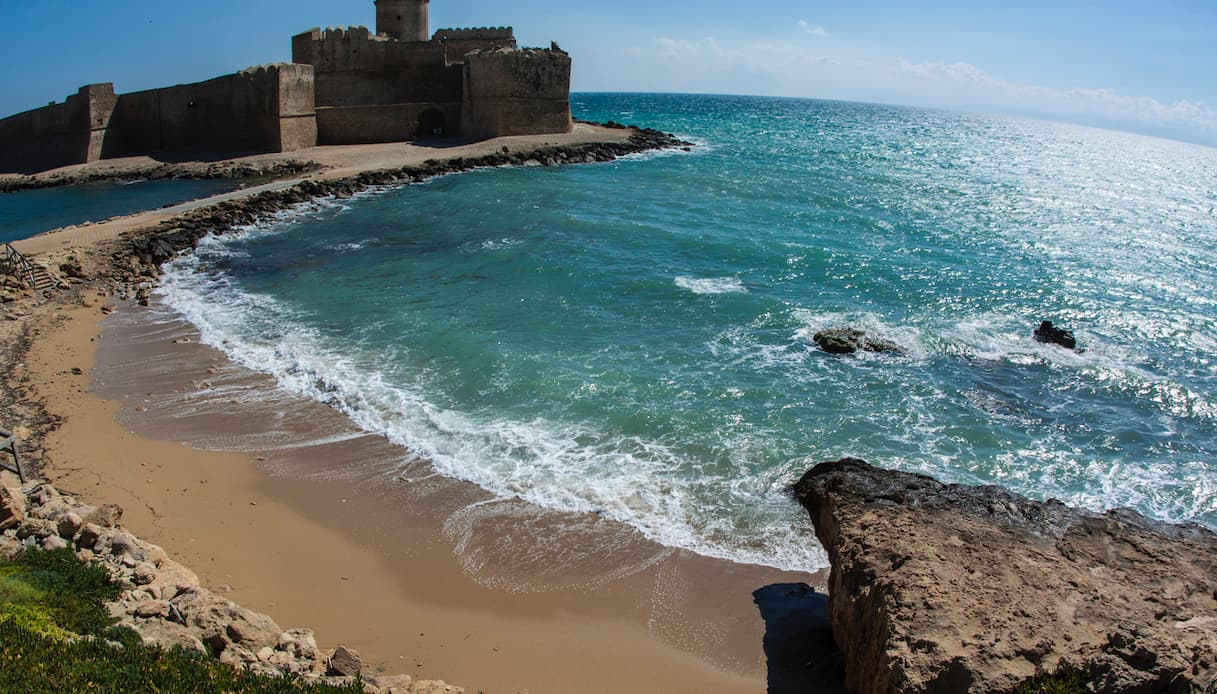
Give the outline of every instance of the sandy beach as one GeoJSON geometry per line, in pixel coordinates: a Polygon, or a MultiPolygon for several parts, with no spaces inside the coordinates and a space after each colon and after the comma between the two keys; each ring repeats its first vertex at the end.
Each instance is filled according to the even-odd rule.
{"type": "MultiPolygon", "coordinates": [[[[754,591],[804,583],[823,586],[824,575],[797,574],[715,560],[660,546],[622,526],[594,515],[555,514],[433,474],[427,461],[359,429],[338,411],[276,390],[272,380],[227,361],[221,353],[200,344],[193,329],[163,310],[117,302],[107,282],[85,281],[6,322],[2,335],[9,349],[27,335],[24,364],[11,364],[5,377],[11,394],[37,406],[5,408],[5,420],[42,409],[51,420],[19,431],[34,444],[44,473],[58,485],[86,499],[123,505],[125,525],[197,572],[205,585],[288,626],[309,626],[325,646],[343,643],[357,649],[375,669],[446,681],[483,692],[760,692],[775,677],[765,651],[767,624],[755,602],[754,591]]],[[[306,178],[329,180],[441,158],[557,144],[624,138],[623,132],[580,125],[572,135],[514,138],[441,149],[404,145],[316,148],[290,156],[329,167],[314,173],[167,209],[52,233],[13,244],[36,259],[70,250],[104,263],[102,248],[121,235],[234,196],[287,188],[306,178]]],[[[146,166],[133,160],[103,166],[146,166]]]]}

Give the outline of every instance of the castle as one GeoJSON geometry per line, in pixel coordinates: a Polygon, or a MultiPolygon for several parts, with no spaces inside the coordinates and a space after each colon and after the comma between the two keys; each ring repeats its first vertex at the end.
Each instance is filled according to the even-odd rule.
{"type": "Polygon", "coordinates": [[[136,154],[249,153],[294,151],[312,146],[394,142],[445,136],[476,138],[568,132],[572,127],[569,98],[571,59],[555,45],[545,49],[518,48],[512,28],[441,29],[429,34],[429,0],[376,0],[376,33],[362,27],[308,31],[292,37],[292,63],[271,64],[203,82],[118,95],[110,83],[87,85],[62,102],[0,120],[0,171],[33,171],[136,154]]]}

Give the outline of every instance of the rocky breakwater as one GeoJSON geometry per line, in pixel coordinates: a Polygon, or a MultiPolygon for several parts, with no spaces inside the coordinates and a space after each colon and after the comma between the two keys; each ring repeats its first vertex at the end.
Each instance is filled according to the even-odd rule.
{"type": "Polygon", "coordinates": [[[287,161],[260,163],[230,161],[217,162],[189,162],[165,164],[150,164],[142,166],[103,164],[80,170],[73,168],[35,175],[0,175],[0,193],[108,181],[237,179],[250,178],[278,178],[297,175],[324,168],[314,161],[287,161]]]}
{"type": "Polygon", "coordinates": [[[1082,672],[1094,692],[1217,692],[1217,535],[1199,527],[1161,524],[1124,509],[1096,515],[1053,501],[1038,503],[998,488],[947,485],[925,476],[879,469],[859,460],[846,459],[816,466],[794,488],[831,560],[829,609],[835,637],[845,656],[848,687],[857,692],[1009,692],[1039,673],[1055,671],[1063,661],[1082,672]]]}
{"type": "Polygon", "coordinates": [[[116,601],[105,606],[118,621],[118,625],[133,629],[148,644],[214,654],[224,663],[268,676],[289,673],[305,682],[343,684],[361,678],[366,692],[388,694],[460,694],[465,690],[437,681],[415,681],[408,675],[386,676],[365,672],[358,653],[341,645],[332,650],[319,648],[312,630],[302,629],[283,630],[271,617],[242,607],[200,585],[196,574],[170,558],[164,550],[133,536],[119,525],[123,510],[116,505],[89,506],[43,482],[26,490],[0,485],[0,556],[11,557],[29,547],[50,550],[71,547],[81,559],[103,565],[123,590],[116,601]]]}
{"type": "Polygon", "coordinates": [[[285,190],[271,191],[210,206],[175,218],[156,227],[130,232],[112,253],[113,277],[133,288],[141,303],[147,303],[152,279],[158,276],[160,265],[184,251],[192,250],[207,233],[223,234],[235,228],[269,220],[273,214],[311,200],[327,197],[346,198],[374,186],[419,183],[435,177],[483,168],[510,166],[547,166],[607,162],[628,155],[663,149],[689,149],[691,144],[659,130],[634,128],[627,141],[550,146],[514,151],[508,147],[489,155],[425,161],[422,165],[365,172],[351,177],[333,180],[306,180],[285,190]]]}

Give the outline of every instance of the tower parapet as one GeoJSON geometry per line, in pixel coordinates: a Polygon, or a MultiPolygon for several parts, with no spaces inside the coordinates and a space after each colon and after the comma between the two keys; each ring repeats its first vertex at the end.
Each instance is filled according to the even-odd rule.
{"type": "Polygon", "coordinates": [[[401,41],[412,42],[422,42],[430,40],[429,25],[429,0],[375,0],[376,8],[376,32],[401,41]]]}

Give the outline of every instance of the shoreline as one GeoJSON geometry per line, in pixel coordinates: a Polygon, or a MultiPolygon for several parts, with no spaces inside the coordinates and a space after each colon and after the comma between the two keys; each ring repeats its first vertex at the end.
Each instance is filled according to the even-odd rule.
{"type": "MultiPolygon", "coordinates": [[[[488,691],[619,691],[640,686],[668,691],[757,691],[765,686],[764,622],[750,593],[769,584],[813,577],[733,564],[631,540],[632,553],[665,555],[622,577],[589,581],[587,571],[612,568],[585,564],[573,588],[536,585],[512,592],[473,578],[444,540],[445,525],[422,513],[407,519],[392,513],[429,496],[432,512],[464,499],[463,508],[488,504],[487,494],[457,482],[409,493],[368,477],[336,480],[310,474],[275,475],[272,462],[250,452],[198,451],[176,443],[190,437],[171,430],[141,403],[114,401],[137,384],[89,386],[90,372],[109,379],[118,367],[97,358],[121,329],[102,325],[106,288],[84,283],[80,307],[40,317],[23,372],[51,415],[42,432],[29,431],[47,447],[38,457],[57,482],[86,498],[117,502],[128,509],[128,525],[198,573],[206,586],[232,588],[230,598],[270,614],[283,624],[307,624],[327,646],[342,637],[376,667],[423,677],[438,677],[488,691]],[[717,605],[727,593],[735,607],[724,615],[717,605]],[[409,527],[409,548],[401,549],[402,526],[409,527]],[[67,461],[91,461],[74,468],[67,461]]],[[[126,229],[92,242],[89,265],[115,265],[109,288],[152,281],[159,263],[197,242],[209,224],[237,226],[297,203],[296,196],[348,195],[361,188],[491,165],[577,161],[569,150],[541,150],[512,157],[503,152],[430,164],[430,172],[401,169],[304,182],[160,220],[159,234],[124,236],[126,229]]],[[[168,358],[176,367],[151,379],[175,396],[201,392],[210,372],[239,368],[185,335],[158,343],[171,354],[145,354],[151,365],[168,358]]],[[[110,322],[128,319],[145,309],[124,306],[110,322]]],[[[366,435],[347,438],[348,445],[377,447],[366,435]]],[[[333,425],[344,416],[312,402],[333,425]]],[[[600,149],[583,149],[583,161],[608,155],[600,149]]],[[[526,512],[523,527],[565,519],[540,520],[526,512]]],[[[268,413],[250,413],[240,407],[231,408],[254,421],[268,413]]],[[[482,540],[483,552],[509,536],[482,540]]],[[[332,446],[320,446],[324,461],[334,455],[332,446]]],[[[509,507],[494,526],[521,510],[509,507]]],[[[562,565],[561,551],[545,561],[562,565]]],[[[625,528],[614,528],[607,533],[620,539],[625,528]]]]}

